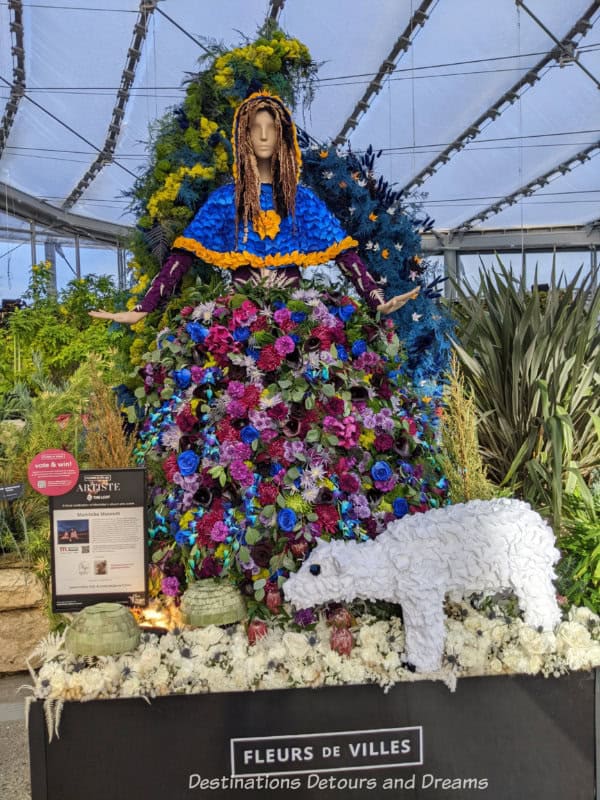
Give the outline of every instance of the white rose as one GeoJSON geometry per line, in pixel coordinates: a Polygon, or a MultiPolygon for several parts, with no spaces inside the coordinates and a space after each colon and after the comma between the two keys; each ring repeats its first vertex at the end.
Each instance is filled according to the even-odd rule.
{"type": "Polygon", "coordinates": [[[283,637],[283,643],[288,653],[292,658],[300,660],[306,658],[312,649],[307,640],[305,634],[294,632],[286,632],[283,637]]]}
{"type": "Polygon", "coordinates": [[[197,644],[207,649],[221,641],[225,635],[225,630],[214,625],[211,625],[196,632],[195,640],[197,644]]]}
{"type": "Polygon", "coordinates": [[[519,632],[519,642],[525,653],[529,655],[540,655],[552,652],[556,646],[556,638],[552,632],[544,632],[540,633],[527,625],[524,625],[519,632]]]}
{"type": "Polygon", "coordinates": [[[566,654],[571,650],[583,649],[585,650],[591,647],[592,641],[589,631],[582,625],[576,622],[565,622],[560,625],[556,634],[557,652],[566,654]]]}

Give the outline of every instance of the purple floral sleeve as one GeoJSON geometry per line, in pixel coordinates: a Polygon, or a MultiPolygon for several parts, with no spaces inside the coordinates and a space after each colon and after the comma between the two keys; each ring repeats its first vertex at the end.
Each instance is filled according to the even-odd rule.
{"type": "Polygon", "coordinates": [[[172,295],[175,289],[192,264],[193,254],[181,251],[173,251],[164,263],[160,271],[155,277],[141,302],[135,306],[134,311],[150,312],[154,310],[165,300],[172,295]]]}
{"type": "Polygon", "coordinates": [[[359,255],[354,250],[348,250],[336,257],[335,261],[338,266],[345,277],[349,279],[360,295],[367,304],[371,310],[376,310],[379,305],[386,302],[381,288],[369,272],[359,255]]]}

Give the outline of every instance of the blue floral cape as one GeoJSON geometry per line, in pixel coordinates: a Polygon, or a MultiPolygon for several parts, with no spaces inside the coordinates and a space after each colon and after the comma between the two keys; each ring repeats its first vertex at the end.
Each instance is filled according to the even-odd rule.
{"type": "Polygon", "coordinates": [[[300,267],[313,266],[327,262],[346,250],[357,246],[357,241],[346,235],[338,221],[323,202],[309,188],[299,185],[297,189],[295,219],[289,216],[282,219],[274,209],[272,185],[261,184],[261,216],[249,225],[246,233],[240,224],[236,243],[235,224],[235,185],[230,183],[214,191],[181,235],[173,242],[173,247],[190,251],[205,261],[223,269],[234,269],[246,265],[258,268],[273,268],[294,265],[300,267]]]}

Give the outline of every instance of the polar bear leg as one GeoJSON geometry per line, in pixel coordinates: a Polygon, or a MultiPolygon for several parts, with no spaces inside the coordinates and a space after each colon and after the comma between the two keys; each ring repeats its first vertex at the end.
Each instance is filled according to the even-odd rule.
{"type": "Polygon", "coordinates": [[[549,575],[541,574],[532,578],[530,574],[527,581],[514,583],[513,588],[519,602],[520,607],[524,614],[524,621],[529,625],[535,628],[541,628],[546,631],[552,631],[561,619],[561,612],[556,599],[556,590],[549,575]]]}
{"type": "Polygon", "coordinates": [[[405,659],[416,668],[417,672],[432,672],[440,669],[445,639],[445,633],[443,604],[444,596],[427,589],[420,597],[400,600],[402,610],[405,632],[405,659]]]}

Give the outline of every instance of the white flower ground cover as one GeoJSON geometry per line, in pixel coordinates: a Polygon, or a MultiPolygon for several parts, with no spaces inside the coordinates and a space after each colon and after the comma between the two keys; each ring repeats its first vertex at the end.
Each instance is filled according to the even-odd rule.
{"type": "Polygon", "coordinates": [[[35,654],[43,660],[39,670],[33,671],[32,699],[44,701],[50,734],[57,730],[63,701],[85,701],[106,698],[156,697],[172,694],[260,690],[352,684],[376,684],[386,689],[401,681],[442,680],[453,690],[459,677],[507,674],[523,674],[553,676],[600,666],[600,618],[585,608],[572,608],[553,633],[537,631],[497,608],[482,612],[465,603],[452,606],[452,615],[446,619],[447,637],[442,669],[437,672],[416,674],[402,665],[404,635],[400,619],[384,621],[364,616],[352,631],[355,643],[350,655],[340,655],[330,647],[331,628],[322,617],[313,631],[297,632],[276,628],[250,646],[244,624],[225,629],[214,626],[170,632],[162,636],[143,632],[139,649],[126,655],[89,658],[75,657],[64,648],[64,635],[52,634],[41,642],[35,654]]]}

